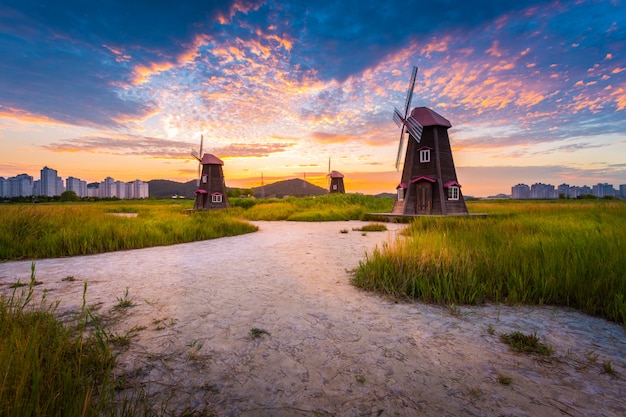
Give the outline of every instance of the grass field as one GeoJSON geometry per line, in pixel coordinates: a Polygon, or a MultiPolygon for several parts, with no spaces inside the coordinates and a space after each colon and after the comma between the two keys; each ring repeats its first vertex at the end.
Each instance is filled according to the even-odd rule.
{"type": "Polygon", "coordinates": [[[190,212],[184,210],[192,208],[193,202],[175,202],[167,200],[148,200],[144,201],[129,201],[86,203],[27,204],[5,205],[0,206],[0,260],[34,259],[81,255],[182,243],[254,232],[257,228],[224,210],[190,212]],[[118,214],[136,214],[136,217],[123,217],[118,214]]]}
{"type": "MultiPolygon", "coordinates": [[[[569,306],[626,325],[626,201],[556,201],[544,202],[498,201],[494,202],[467,202],[471,213],[488,213],[486,217],[417,217],[407,226],[406,236],[385,245],[365,258],[355,272],[354,283],[358,286],[398,297],[451,305],[495,302],[569,306]]],[[[388,199],[348,195],[267,201],[244,200],[228,210],[182,214],[191,204],[165,201],[0,206],[0,256],[3,260],[63,256],[175,243],[250,232],[257,228],[238,219],[314,221],[360,219],[368,212],[388,212],[393,202],[388,199]],[[137,217],[118,217],[111,213],[137,213],[137,217]]],[[[112,348],[116,340],[85,305],[71,322],[60,322],[55,315],[55,305],[33,299],[33,286],[37,284],[33,262],[30,286],[14,289],[12,294],[0,297],[0,416],[106,416],[166,416],[195,417],[212,415],[210,410],[170,412],[163,404],[147,404],[139,391],[122,400],[115,398],[115,382],[111,376],[116,357],[112,348]]],[[[381,224],[371,228],[382,230],[381,224]]]]}
{"type": "Polygon", "coordinates": [[[248,220],[257,220],[278,221],[282,220],[293,221],[310,221],[308,222],[351,220],[363,220],[369,212],[390,212],[394,203],[393,199],[354,194],[331,194],[322,196],[279,199],[261,199],[257,200],[247,199],[232,199],[231,202],[234,207],[246,208],[240,214],[248,220]]]}
{"type": "Polygon", "coordinates": [[[361,263],[355,274],[354,283],[361,287],[404,298],[421,300],[429,303],[452,304],[477,304],[487,302],[496,302],[567,306],[626,325],[626,201],[503,201],[499,202],[469,202],[468,207],[471,213],[488,213],[486,217],[417,217],[407,228],[405,238],[387,244],[370,255],[361,263]]]}

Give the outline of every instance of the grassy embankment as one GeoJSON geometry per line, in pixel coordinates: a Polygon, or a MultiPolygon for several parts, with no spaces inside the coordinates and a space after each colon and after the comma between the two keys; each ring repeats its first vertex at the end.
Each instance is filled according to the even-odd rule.
{"type": "Polygon", "coordinates": [[[280,220],[317,222],[321,221],[366,220],[368,213],[383,212],[390,212],[394,202],[392,198],[384,198],[355,194],[331,194],[323,196],[277,199],[231,199],[232,207],[241,207],[241,216],[249,220],[257,220],[280,221],[280,220]]]}
{"type": "Polygon", "coordinates": [[[258,229],[244,220],[332,221],[364,219],[369,212],[390,211],[393,204],[393,199],[352,194],[314,197],[258,200],[252,199],[231,199],[231,209],[190,212],[194,201],[179,201],[161,200],[36,204],[20,204],[0,205],[0,261],[73,256],[190,242],[248,233],[258,229]],[[135,213],[137,217],[122,217],[111,214],[135,213]]]}
{"type": "Polygon", "coordinates": [[[361,287],[400,297],[444,304],[476,304],[486,302],[496,302],[567,306],[626,325],[626,264],[623,259],[626,252],[626,201],[570,201],[538,202],[509,201],[505,202],[469,202],[468,207],[472,213],[489,213],[487,217],[417,217],[407,228],[406,237],[376,250],[361,263],[354,277],[355,284],[361,287]]]}
{"type": "Polygon", "coordinates": [[[256,227],[231,215],[228,211],[195,212],[191,214],[184,214],[182,209],[191,208],[193,202],[180,203],[160,200],[84,203],[31,204],[0,205],[0,260],[34,259],[81,255],[182,243],[235,235],[257,231],[256,227]],[[137,217],[119,217],[113,213],[137,213],[137,217]]]}

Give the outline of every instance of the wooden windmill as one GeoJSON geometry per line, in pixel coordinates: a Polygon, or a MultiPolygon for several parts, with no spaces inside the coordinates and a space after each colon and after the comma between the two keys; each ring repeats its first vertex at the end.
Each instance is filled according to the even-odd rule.
{"type": "Polygon", "coordinates": [[[331,172],[331,163],[329,157],[329,165],[327,177],[328,177],[329,189],[329,193],[345,193],[345,189],[343,179],[344,175],[337,171],[333,170],[331,172]]]}
{"type": "Polygon", "coordinates": [[[203,136],[201,136],[200,148],[199,152],[192,150],[191,155],[198,160],[199,164],[198,169],[198,178],[197,183],[198,187],[195,193],[195,197],[194,210],[205,210],[225,208],[229,207],[222,166],[224,162],[212,154],[203,153],[203,136]]]}
{"type": "Polygon", "coordinates": [[[414,66],[405,104],[404,114],[395,108],[393,118],[401,129],[398,153],[396,161],[396,170],[400,166],[402,155],[404,159],[401,181],[397,187],[397,198],[392,213],[402,215],[467,215],[468,213],[457,177],[453,160],[448,131],[451,126],[449,121],[431,109],[423,107],[410,108],[418,68],[414,66]],[[408,137],[405,142],[405,132],[408,137]]]}

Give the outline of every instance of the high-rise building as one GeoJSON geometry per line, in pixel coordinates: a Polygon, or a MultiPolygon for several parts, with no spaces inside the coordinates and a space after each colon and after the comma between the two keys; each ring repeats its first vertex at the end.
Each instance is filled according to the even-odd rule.
{"type": "Polygon", "coordinates": [[[33,177],[26,174],[19,174],[18,176],[12,177],[8,179],[9,184],[8,191],[9,197],[29,196],[33,196],[33,177]]]}
{"type": "Polygon", "coordinates": [[[530,188],[528,185],[524,184],[518,184],[514,186],[513,186],[511,190],[512,199],[526,199],[530,198],[530,188]]]}
{"type": "Polygon", "coordinates": [[[615,190],[611,184],[605,183],[604,184],[598,183],[598,184],[593,186],[592,191],[593,195],[597,196],[598,198],[609,197],[614,197],[616,193],[615,190]]]}
{"type": "Polygon", "coordinates": [[[143,181],[137,179],[137,180],[128,183],[130,187],[129,188],[129,192],[127,198],[133,198],[138,199],[149,198],[149,184],[143,181]]]}
{"type": "Polygon", "coordinates": [[[554,199],[558,198],[558,194],[553,185],[540,183],[536,183],[531,186],[530,193],[530,199],[554,199]]]}
{"type": "Polygon", "coordinates": [[[116,191],[115,182],[112,177],[106,177],[100,184],[98,193],[100,198],[112,198],[117,196],[116,191]]]}
{"type": "Polygon", "coordinates": [[[623,184],[619,185],[619,194],[620,198],[626,199],[626,184],[623,184]]]}
{"type": "Polygon", "coordinates": [[[9,197],[9,182],[4,177],[0,177],[0,197],[9,197]]]}
{"type": "Polygon", "coordinates": [[[64,190],[62,179],[58,175],[57,171],[46,166],[40,171],[40,183],[39,185],[40,189],[37,195],[50,196],[56,196],[61,195],[64,190]]]}
{"type": "Polygon", "coordinates": [[[87,197],[88,193],[87,192],[87,185],[86,181],[81,180],[77,178],[71,176],[66,178],[66,190],[70,191],[74,191],[78,197],[87,197]]]}

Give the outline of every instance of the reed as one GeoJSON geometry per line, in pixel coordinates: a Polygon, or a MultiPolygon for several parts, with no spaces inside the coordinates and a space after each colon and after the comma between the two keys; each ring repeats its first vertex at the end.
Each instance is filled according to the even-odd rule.
{"type": "Polygon", "coordinates": [[[560,305],[571,307],[621,323],[626,325],[626,265],[623,261],[626,250],[626,203],[598,201],[586,202],[480,202],[468,204],[470,211],[490,213],[485,217],[418,217],[406,228],[406,238],[387,243],[365,258],[355,272],[354,281],[356,285],[396,296],[444,304],[473,304],[492,302],[560,305]]]}
{"type": "Polygon", "coordinates": [[[180,204],[149,202],[111,202],[72,204],[12,205],[0,206],[0,222],[3,226],[0,230],[0,260],[36,259],[43,258],[80,255],[189,242],[247,233],[255,231],[256,227],[235,217],[227,210],[194,212],[186,215],[180,204]],[[123,217],[116,214],[136,214],[136,217],[123,217]]]}

